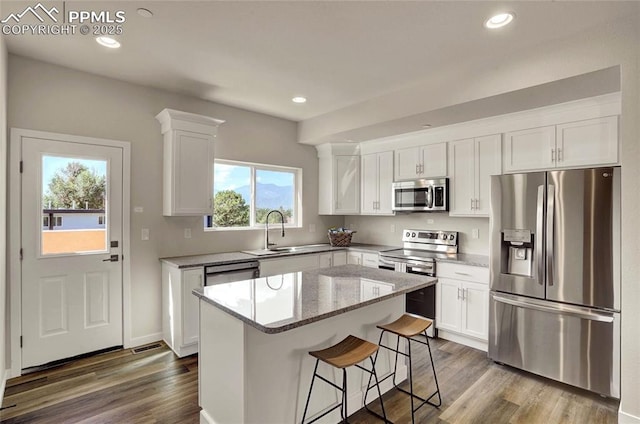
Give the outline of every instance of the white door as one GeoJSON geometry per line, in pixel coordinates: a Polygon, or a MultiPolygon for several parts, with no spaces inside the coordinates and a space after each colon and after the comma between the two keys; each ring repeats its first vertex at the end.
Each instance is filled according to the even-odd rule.
{"type": "Polygon", "coordinates": [[[420,170],[419,178],[430,178],[443,177],[447,176],[447,142],[437,143],[424,146],[421,150],[422,163],[422,167],[420,170]]]}
{"type": "Polygon", "coordinates": [[[354,214],[358,214],[360,209],[360,196],[359,192],[360,182],[360,156],[335,156],[336,182],[336,213],[354,214]]]}
{"type": "Polygon", "coordinates": [[[489,306],[489,294],[488,285],[470,282],[461,282],[463,293],[462,320],[461,331],[466,334],[480,339],[487,340],[488,336],[489,306]]]}
{"type": "Polygon", "coordinates": [[[195,289],[201,289],[204,285],[204,275],[202,268],[186,270],[182,272],[182,284],[183,288],[182,295],[182,347],[197,343],[199,338],[199,299],[191,293],[195,289]]]}
{"type": "Polygon", "coordinates": [[[477,167],[476,168],[476,187],[475,191],[476,199],[474,213],[480,215],[489,216],[490,190],[490,175],[501,175],[501,135],[494,135],[486,136],[475,139],[477,167]]]}
{"type": "Polygon", "coordinates": [[[414,147],[411,148],[399,149],[395,151],[395,162],[394,175],[396,181],[414,179],[419,177],[419,169],[421,165],[420,160],[420,148],[414,147]]]}
{"type": "Polygon", "coordinates": [[[22,151],[23,171],[21,184],[22,236],[22,346],[22,367],[26,368],[98,350],[123,344],[122,321],[122,266],[123,148],[22,137],[22,151]],[[59,188],[55,181],[66,182],[66,186],[83,187],[75,198],[84,199],[67,204],[70,190],[59,188]],[[64,176],[75,175],[76,185],[64,176]]]}
{"type": "Polygon", "coordinates": [[[461,294],[459,281],[445,278],[438,278],[438,282],[436,285],[436,320],[437,328],[459,332],[461,327],[461,294]]]}
{"type": "Polygon", "coordinates": [[[392,202],[393,164],[393,154],[392,150],[387,152],[383,152],[378,154],[379,159],[378,166],[378,213],[383,214],[392,214],[392,202]]]}
{"type": "Polygon", "coordinates": [[[541,169],[548,169],[556,166],[556,151],[555,147],[556,137],[555,126],[541,127],[505,133],[503,167],[505,172],[523,171],[541,169]]]}

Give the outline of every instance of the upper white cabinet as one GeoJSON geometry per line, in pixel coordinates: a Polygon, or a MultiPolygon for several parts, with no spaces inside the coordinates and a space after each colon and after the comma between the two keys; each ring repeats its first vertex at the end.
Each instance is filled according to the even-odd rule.
{"type": "Polygon", "coordinates": [[[201,216],[213,213],[213,171],[215,139],[218,127],[224,121],[204,116],[169,109],[165,109],[156,116],[161,125],[161,131],[164,137],[163,162],[163,216],[201,216]]]}
{"type": "Polygon", "coordinates": [[[317,145],[319,164],[319,214],[330,215],[348,215],[359,214],[360,210],[360,164],[359,147],[353,144],[343,143],[317,145]]]}
{"type": "Polygon", "coordinates": [[[489,216],[490,176],[501,174],[501,134],[487,136],[450,142],[449,147],[450,203],[450,216],[489,216]]]}
{"type": "Polygon", "coordinates": [[[556,126],[556,154],[557,166],[568,167],[588,165],[595,165],[614,164],[618,162],[618,120],[616,116],[607,117],[568,123],[556,126]]]}
{"type": "Polygon", "coordinates": [[[423,178],[442,177],[447,175],[447,142],[441,142],[423,146],[400,149],[395,150],[395,164],[394,181],[423,178]]]}
{"type": "Polygon", "coordinates": [[[509,172],[583,166],[614,164],[618,162],[618,122],[617,115],[560,124],[505,133],[503,163],[505,172],[509,172]]]}
{"type": "Polygon", "coordinates": [[[393,180],[393,152],[389,151],[387,152],[375,153],[362,155],[361,164],[361,189],[362,195],[361,214],[393,214],[392,208],[391,187],[393,180]]]}

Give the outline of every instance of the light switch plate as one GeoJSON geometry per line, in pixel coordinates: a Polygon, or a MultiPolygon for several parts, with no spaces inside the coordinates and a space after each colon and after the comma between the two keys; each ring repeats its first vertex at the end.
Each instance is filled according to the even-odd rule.
{"type": "Polygon", "coordinates": [[[479,229],[472,229],[472,238],[474,239],[478,239],[479,237],[479,229]]]}
{"type": "Polygon", "coordinates": [[[191,239],[192,235],[191,232],[191,228],[185,228],[184,231],[184,238],[187,239],[191,239]]]}
{"type": "Polygon", "coordinates": [[[396,229],[395,224],[391,224],[390,227],[390,231],[391,233],[395,233],[396,229]]]}
{"type": "Polygon", "coordinates": [[[140,206],[135,206],[134,209],[134,213],[142,213],[144,212],[144,208],[140,206]]]}
{"type": "Polygon", "coordinates": [[[144,227],[141,231],[141,240],[145,241],[149,240],[150,236],[150,232],[149,229],[145,228],[144,227]]]}

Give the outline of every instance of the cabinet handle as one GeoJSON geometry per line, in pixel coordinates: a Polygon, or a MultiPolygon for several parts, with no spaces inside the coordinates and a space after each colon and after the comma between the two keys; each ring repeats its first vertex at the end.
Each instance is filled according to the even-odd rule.
{"type": "Polygon", "coordinates": [[[470,274],[462,272],[454,271],[455,274],[459,275],[470,276],[470,274]]]}
{"type": "Polygon", "coordinates": [[[470,205],[471,203],[470,207],[472,211],[474,208],[474,199],[472,198],[470,200],[470,205]]]}
{"type": "Polygon", "coordinates": [[[475,209],[478,210],[479,210],[479,199],[475,199],[475,209]]]}
{"type": "Polygon", "coordinates": [[[552,148],[551,151],[551,161],[554,162],[555,162],[556,159],[554,158],[556,157],[555,153],[555,149],[552,148]]]}
{"type": "Polygon", "coordinates": [[[557,150],[557,160],[560,161],[558,162],[563,161],[563,157],[562,150],[563,149],[559,148],[557,150]]]}
{"type": "Polygon", "coordinates": [[[416,164],[415,167],[415,173],[416,175],[419,174],[419,164],[416,164]]]}
{"type": "Polygon", "coordinates": [[[462,300],[465,301],[466,301],[466,289],[462,288],[461,291],[462,289],[462,300]]]}
{"type": "Polygon", "coordinates": [[[201,288],[205,287],[203,285],[203,275],[199,275],[199,282],[200,288],[201,288]]]}
{"type": "Polygon", "coordinates": [[[423,174],[424,172],[424,164],[420,164],[420,174],[423,174]]]}
{"type": "Polygon", "coordinates": [[[461,299],[460,290],[462,289],[458,288],[457,291],[457,299],[461,299]]]}

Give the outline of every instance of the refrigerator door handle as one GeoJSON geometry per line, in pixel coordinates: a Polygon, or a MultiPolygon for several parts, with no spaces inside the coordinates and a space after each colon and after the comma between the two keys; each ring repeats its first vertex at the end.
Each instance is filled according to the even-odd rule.
{"type": "Polygon", "coordinates": [[[508,304],[513,306],[531,309],[539,311],[565,315],[569,315],[588,320],[609,323],[614,323],[614,318],[613,313],[609,313],[605,312],[601,313],[588,310],[585,308],[573,307],[568,305],[550,306],[529,301],[524,301],[512,296],[503,294],[492,293],[491,295],[493,300],[497,302],[508,304]]]}
{"type": "Polygon", "coordinates": [[[555,203],[555,186],[550,184],[549,183],[547,194],[547,211],[546,234],[546,255],[547,283],[550,287],[554,285],[554,225],[555,203]]]}
{"type": "Polygon", "coordinates": [[[535,250],[537,270],[537,278],[538,284],[543,285],[544,281],[543,240],[543,227],[544,223],[543,219],[544,211],[544,186],[540,185],[538,188],[537,200],[536,221],[535,246],[535,250]]]}

